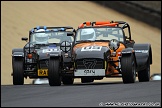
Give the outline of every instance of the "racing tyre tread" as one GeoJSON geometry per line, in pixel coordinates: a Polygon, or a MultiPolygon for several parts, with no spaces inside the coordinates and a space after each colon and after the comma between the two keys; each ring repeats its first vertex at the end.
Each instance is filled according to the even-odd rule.
{"type": "Polygon", "coordinates": [[[59,59],[50,59],[49,62],[48,76],[49,84],[51,86],[60,86],[61,84],[60,70],[60,64],[59,59]]]}
{"type": "Polygon", "coordinates": [[[126,83],[124,84],[129,83],[135,83],[136,76],[135,67],[135,62],[133,54],[129,55],[126,55],[122,56],[121,61],[121,65],[122,75],[123,83],[126,83]]]}
{"type": "Polygon", "coordinates": [[[24,83],[24,75],[23,62],[23,58],[12,58],[13,72],[13,85],[23,85],[24,83]]]}

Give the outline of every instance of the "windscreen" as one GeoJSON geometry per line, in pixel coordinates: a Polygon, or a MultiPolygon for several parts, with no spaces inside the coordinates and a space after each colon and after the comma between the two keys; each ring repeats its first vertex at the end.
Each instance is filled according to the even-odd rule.
{"type": "Polygon", "coordinates": [[[31,33],[30,39],[30,43],[37,44],[41,44],[56,43],[61,43],[62,41],[66,41],[73,42],[73,37],[71,36],[67,36],[67,32],[42,32],[38,33],[40,32],[36,32],[32,34],[31,33]]]}
{"type": "Polygon", "coordinates": [[[122,42],[124,41],[123,36],[123,30],[121,28],[113,27],[105,27],[107,28],[103,27],[105,28],[97,27],[99,28],[86,28],[78,29],[76,36],[76,40],[75,41],[93,40],[91,41],[99,40],[106,40],[117,39],[117,40],[122,42]]]}

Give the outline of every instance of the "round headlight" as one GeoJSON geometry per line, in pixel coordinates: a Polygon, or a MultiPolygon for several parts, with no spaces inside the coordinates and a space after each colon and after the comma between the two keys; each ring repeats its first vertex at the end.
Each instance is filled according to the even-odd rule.
{"type": "Polygon", "coordinates": [[[67,41],[63,41],[60,46],[60,48],[62,51],[68,53],[66,52],[70,51],[71,47],[71,43],[67,41]]]}
{"type": "Polygon", "coordinates": [[[119,47],[120,44],[118,40],[114,39],[110,40],[109,44],[109,48],[112,50],[116,51],[119,47]]]}

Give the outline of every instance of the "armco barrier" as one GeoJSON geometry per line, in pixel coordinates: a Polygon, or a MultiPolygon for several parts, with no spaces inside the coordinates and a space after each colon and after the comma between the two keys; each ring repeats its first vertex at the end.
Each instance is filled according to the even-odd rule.
{"type": "Polygon", "coordinates": [[[161,29],[161,2],[157,1],[154,2],[159,2],[160,4],[158,8],[159,9],[151,8],[151,6],[151,1],[150,4],[149,3],[149,1],[147,2],[150,6],[150,7],[149,7],[145,5],[144,6],[144,2],[141,6],[140,3],[140,2],[143,3],[140,0],[138,3],[131,1],[133,2],[129,1],[92,1],[94,2],[101,5],[102,6],[106,7],[111,8],[117,11],[127,15],[136,19],[144,22],[160,29],[161,29]]]}

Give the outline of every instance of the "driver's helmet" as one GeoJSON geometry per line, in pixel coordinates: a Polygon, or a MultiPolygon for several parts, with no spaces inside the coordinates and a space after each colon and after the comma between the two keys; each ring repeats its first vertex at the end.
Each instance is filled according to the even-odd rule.
{"type": "Polygon", "coordinates": [[[96,38],[95,30],[92,28],[85,28],[87,29],[82,29],[81,34],[80,38],[81,36],[81,40],[95,40],[96,38]]]}
{"type": "Polygon", "coordinates": [[[35,42],[38,44],[47,44],[48,42],[48,38],[49,38],[47,34],[45,33],[43,33],[42,31],[46,31],[44,29],[40,29],[35,32],[41,32],[42,33],[36,33],[35,36],[35,42]]]}

